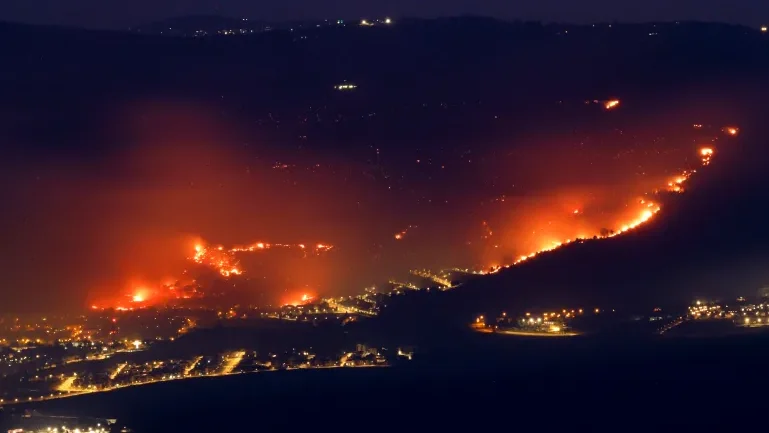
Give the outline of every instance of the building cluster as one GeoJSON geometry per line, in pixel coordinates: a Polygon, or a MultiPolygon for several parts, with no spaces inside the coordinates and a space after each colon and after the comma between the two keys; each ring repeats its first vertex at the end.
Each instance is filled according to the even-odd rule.
{"type": "Polygon", "coordinates": [[[10,318],[0,319],[0,347],[23,348],[31,347],[71,345],[75,347],[99,344],[104,345],[127,339],[134,339],[140,336],[145,339],[162,340],[171,340],[187,332],[196,326],[197,321],[192,312],[173,309],[141,309],[136,311],[94,310],[85,315],[61,317],[48,317],[10,318]]]}
{"type": "Polygon", "coordinates": [[[304,322],[339,321],[343,321],[351,315],[348,312],[331,306],[326,301],[320,301],[309,304],[295,305],[285,305],[276,309],[266,310],[259,313],[260,318],[275,319],[304,322]]]}
{"type": "Polygon", "coordinates": [[[193,376],[200,376],[213,374],[222,368],[223,363],[221,358],[213,357],[213,359],[209,358],[200,363],[197,358],[190,360],[173,359],[142,362],[123,362],[104,371],[89,371],[79,374],[75,373],[71,376],[62,376],[62,382],[67,386],[59,386],[57,390],[67,392],[85,392],[112,389],[126,386],[178,379],[193,376]],[[203,364],[201,368],[196,369],[197,364],[203,364]],[[74,380],[68,381],[73,376],[74,380]]]}
{"type": "Polygon", "coordinates": [[[314,323],[331,321],[345,324],[357,321],[361,317],[372,317],[377,315],[389,296],[388,294],[366,292],[360,295],[334,298],[322,298],[309,300],[305,303],[295,305],[289,304],[276,308],[260,310],[257,317],[262,318],[314,323]]]}
{"type": "Polygon", "coordinates": [[[595,308],[586,312],[582,307],[575,309],[563,309],[559,311],[544,312],[538,313],[527,312],[519,316],[510,315],[506,312],[502,312],[498,317],[492,318],[488,318],[484,315],[477,316],[471,326],[476,329],[488,332],[516,332],[550,334],[572,334],[572,321],[587,314],[598,315],[603,311],[599,308],[595,308]]]}
{"type": "Polygon", "coordinates": [[[251,350],[240,350],[212,355],[199,355],[188,358],[157,359],[146,361],[132,360],[124,355],[119,361],[104,363],[84,363],[53,371],[44,367],[29,373],[14,376],[0,383],[0,405],[52,399],[76,393],[86,393],[104,391],[135,385],[200,377],[222,376],[232,374],[301,369],[387,366],[397,359],[412,359],[413,349],[400,347],[396,353],[390,353],[385,349],[358,344],[354,349],[333,352],[318,352],[311,348],[301,349],[296,348],[283,352],[263,352],[251,350]]]}
{"type": "Polygon", "coordinates": [[[0,318],[0,347],[22,347],[49,344],[55,341],[69,342],[77,340],[85,337],[82,320],[77,318],[49,317],[32,316],[34,317],[6,317],[0,318]]]}
{"type": "MultiPolygon", "coordinates": [[[[349,25],[353,27],[358,26],[362,27],[385,26],[390,26],[394,24],[394,20],[390,18],[370,19],[364,19],[348,21],[343,19],[316,21],[310,21],[302,23],[286,24],[277,23],[272,25],[256,23],[245,18],[236,23],[231,23],[225,28],[214,28],[191,30],[183,28],[165,28],[154,31],[158,34],[163,35],[189,37],[204,37],[213,35],[224,36],[252,35],[275,30],[301,31],[314,30],[331,27],[346,27],[349,25]]],[[[141,33],[142,31],[138,29],[136,30],[141,33]]]]}
{"type": "Polygon", "coordinates": [[[336,90],[343,91],[348,91],[353,90],[357,88],[357,85],[353,83],[344,82],[340,84],[339,84],[334,87],[336,90]]]}
{"type": "Polygon", "coordinates": [[[708,301],[698,300],[688,307],[688,312],[687,317],[692,320],[727,320],[732,321],[735,325],[743,327],[754,327],[769,326],[769,300],[764,297],[754,300],[749,300],[743,297],[739,297],[734,301],[729,303],[718,301],[708,301]]]}
{"type": "Polygon", "coordinates": [[[132,430],[126,428],[116,429],[117,425],[117,419],[103,419],[83,417],[57,416],[45,415],[35,411],[26,411],[22,413],[10,415],[6,423],[10,427],[7,431],[10,433],[106,433],[114,431],[129,432],[132,430]]]}

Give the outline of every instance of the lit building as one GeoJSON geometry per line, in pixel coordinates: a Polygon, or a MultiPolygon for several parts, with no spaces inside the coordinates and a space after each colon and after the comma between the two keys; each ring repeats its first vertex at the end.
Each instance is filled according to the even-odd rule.
{"type": "Polygon", "coordinates": [[[348,91],[353,90],[357,88],[357,85],[356,85],[352,83],[344,82],[335,86],[335,89],[341,91],[348,91]]]}

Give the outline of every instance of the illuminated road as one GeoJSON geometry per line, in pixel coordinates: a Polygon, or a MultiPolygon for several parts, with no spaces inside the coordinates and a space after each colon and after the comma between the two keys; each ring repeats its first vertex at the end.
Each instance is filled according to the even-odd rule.
{"type": "MultiPolygon", "coordinates": [[[[134,387],[172,381],[200,379],[225,376],[230,376],[236,374],[260,374],[272,372],[284,371],[284,370],[272,370],[236,373],[217,373],[205,375],[185,376],[179,376],[172,378],[150,380],[145,382],[139,382],[128,384],[123,384],[101,389],[85,389],[72,386],[77,376],[73,376],[66,379],[57,387],[57,391],[63,393],[58,395],[53,394],[37,397],[30,397],[26,400],[17,398],[12,401],[5,401],[0,398],[0,408],[4,405],[10,405],[33,402],[39,402],[57,399],[68,398],[84,394],[107,392],[124,388],[134,387]]],[[[347,368],[382,368],[389,367],[389,365],[376,364],[374,365],[338,365],[320,366],[305,368],[286,368],[285,371],[347,368]]]]}
{"type": "Polygon", "coordinates": [[[117,366],[117,367],[109,376],[110,379],[113,380],[117,377],[124,368],[129,364],[126,363],[124,363],[117,366]]]}
{"type": "MultiPolygon", "coordinates": [[[[344,306],[336,302],[332,297],[328,299],[324,299],[328,304],[330,308],[335,310],[338,312],[335,314],[359,314],[371,316],[376,316],[376,312],[361,309],[351,306],[344,306]]],[[[326,314],[324,313],[317,313],[320,314],[326,314]]]]}
{"type": "Polygon", "coordinates": [[[352,356],[352,353],[345,353],[340,359],[340,366],[345,366],[350,356],[352,356]]]}
{"type": "Polygon", "coordinates": [[[430,272],[426,270],[412,270],[411,274],[427,279],[431,280],[441,286],[445,289],[449,289],[452,288],[452,283],[447,279],[441,277],[430,272]]]}
{"type": "Polygon", "coordinates": [[[661,336],[662,335],[680,325],[686,321],[687,320],[683,318],[679,318],[674,321],[668,324],[661,328],[658,332],[661,336]]]}
{"type": "Polygon", "coordinates": [[[245,351],[237,351],[239,352],[234,352],[229,355],[228,356],[220,373],[222,375],[226,375],[231,374],[234,370],[240,363],[245,355],[245,351]]]}
{"type": "Polygon", "coordinates": [[[203,358],[204,357],[200,356],[194,359],[186,369],[185,367],[184,374],[185,376],[189,376],[189,375],[192,371],[203,358]]]}
{"type": "Polygon", "coordinates": [[[486,333],[490,333],[510,335],[530,337],[571,337],[581,335],[576,332],[561,332],[557,333],[541,332],[524,331],[504,330],[493,330],[486,328],[482,329],[476,329],[477,332],[486,333]]]}
{"type": "Polygon", "coordinates": [[[74,375],[67,378],[58,386],[56,390],[60,392],[78,392],[82,391],[81,389],[73,386],[78,376],[74,375]]]}

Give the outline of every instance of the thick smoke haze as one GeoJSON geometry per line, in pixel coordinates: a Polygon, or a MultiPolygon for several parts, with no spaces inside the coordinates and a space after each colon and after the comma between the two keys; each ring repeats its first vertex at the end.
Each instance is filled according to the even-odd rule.
{"type": "Polygon", "coordinates": [[[408,277],[409,269],[465,267],[480,269],[503,264],[562,240],[598,235],[602,229],[615,230],[638,217],[644,195],[663,186],[681,170],[696,167],[699,141],[690,124],[681,123],[679,131],[655,131],[651,125],[644,132],[616,130],[601,135],[579,130],[568,133],[532,133],[504,143],[474,143],[474,152],[421,150],[420,157],[408,157],[410,150],[381,146],[374,163],[318,148],[293,149],[250,133],[245,119],[222,120],[213,107],[182,101],[142,101],[114,108],[101,128],[114,143],[104,144],[96,154],[75,158],[58,156],[28,167],[8,167],[14,180],[6,183],[3,194],[8,207],[2,247],[4,283],[14,289],[3,292],[2,303],[12,309],[83,308],[93,302],[115,305],[128,302],[136,289],[190,279],[195,244],[243,246],[259,242],[334,246],[329,253],[318,256],[276,251],[239,255],[245,276],[217,285],[225,290],[250,292],[249,302],[285,303],[302,292],[322,296],[357,293],[364,287],[408,277]],[[35,306],[23,301],[13,293],[37,293],[35,306]],[[677,134],[677,139],[663,140],[664,133],[677,134]]]}

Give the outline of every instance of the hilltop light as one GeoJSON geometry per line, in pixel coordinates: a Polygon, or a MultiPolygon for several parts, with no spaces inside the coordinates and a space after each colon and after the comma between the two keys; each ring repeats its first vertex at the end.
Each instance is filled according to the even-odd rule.
{"type": "Polygon", "coordinates": [[[349,83],[343,83],[336,86],[334,87],[338,90],[343,91],[347,91],[355,89],[357,87],[355,84],[349,83]]]}
{"type": "Polygon", "coordinates": [[[762,26],[760,30],[762,31],[760,32],[767,33],[765,32],[769,31],[769,27],[765,26],[762,26]]]}
{"type": "MultiPolygon", "coordinates": [[[[385,24],[391,24],[392,22],[393,21],[389,18],[385,18],[385,24]]],[[[766,27],[764,27],[763,26],[762,31],[766,31],[766,27]]]]}

